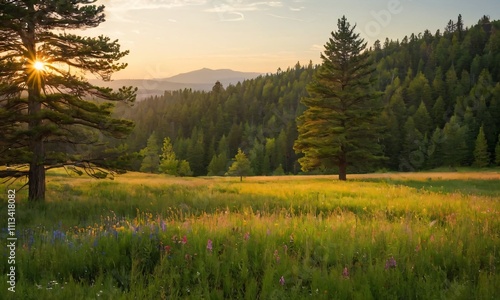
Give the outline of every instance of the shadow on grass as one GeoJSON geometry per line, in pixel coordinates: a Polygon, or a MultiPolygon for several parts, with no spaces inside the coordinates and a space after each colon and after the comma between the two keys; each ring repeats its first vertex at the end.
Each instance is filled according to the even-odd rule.
{"type": "Polygon", "coordinates": [[[500,197],[500,181],[493,179],[433,179],[429,178],[426,180],[393,179],[388,179],[364,179],[359,181],[374,182],[384,182],[388,184],[406,186],[420,190],[445,194],[459,193],[466,195],[472,195],[496,197],[500,197]]]}

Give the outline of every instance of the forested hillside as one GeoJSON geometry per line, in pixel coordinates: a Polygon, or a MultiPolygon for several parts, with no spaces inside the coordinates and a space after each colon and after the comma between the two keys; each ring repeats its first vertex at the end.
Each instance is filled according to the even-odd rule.
{"type": "MultiPolygon", "coordinates": [[[[470,166],[483,167],[500,163],[500,21],[491,21],[485,16],[476,25],[466,28],[459,16],[457,21],[450,21],[443,31],[412,34],[398,41],[388,40],[375,42],[369,50],[377,69],[375,90],[383,92],[384,109],[379,121],[385,126],[385,133],[379,140],[387,159],[379,165],[363,166],[362,161],[349,171],[362,172],[383,168],[392,170],[411,171],[446,166],[470,166]]],[[[211,92],[192,91],[188,89],[170,92],[141,101],[131,108],[119,110],[120,115],[136,121],[136,128],[125,142],[130,153],[137,152],[130,168],[156,171],[161,159],[149,159],[147,154],[160,156],[164,138],[170,139],[177,160],[187,160],[193,175],[224,175],[239,147],[248,155],[254,175],[265,175],[301,172],[297,157],[292,148],[297,136],[296,118],[305,110],[300,100],[307,96],[306,85],[310,83],[317,68],[311,64],[302,67],[298,62],[295,67],[226,87],[216,82],[211,92]]],[[[331,172],[336,170],[321,169],[317,172],[331,172]]]]}

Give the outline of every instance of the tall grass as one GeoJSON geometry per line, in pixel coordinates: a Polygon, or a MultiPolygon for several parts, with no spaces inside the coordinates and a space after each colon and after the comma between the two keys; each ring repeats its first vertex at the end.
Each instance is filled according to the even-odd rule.
{"type": "MultiPolygon", "coordinates": [[[[17,220],[19,237],[16,264],[18,275],[16,299],[302,299],[307,298],[334,299],[495,299],[500,293],[499,281],[500,210],[498,178],[472,180],[478,188],[456,189],[457,186],[467,185],[469,178],[441,178],[440,185],[444,189],[436,191],[433,184],[439,179],[406,179],[395,176],[388,178],[360,178],[347,182],[339,182],[326,177],[249,178],[241,183],[231,178],[214,178],[182,179],[151,175],[129,174],[112,181],[96,181],[56,172],[50,176],[48,200],[45,204],[32,205],[25,202],[23,193],[18,194],[17,220]]],[[[0,263],[2,274],[7,274],[7,264],[4,258],[0,263]]],[[[1,281],[0,291],[7,291],[6,279],[1,281]]],[[[3,201],[2,212],[7,208],[3,201]]]]}

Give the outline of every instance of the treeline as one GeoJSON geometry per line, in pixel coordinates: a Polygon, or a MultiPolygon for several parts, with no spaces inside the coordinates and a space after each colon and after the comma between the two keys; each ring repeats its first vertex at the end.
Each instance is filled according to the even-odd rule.
{"type": "MultiPolygon", "coordinates": [[[[491,21],[485,16],[474,26],[465,29],[460,15],[457,21],[450,21],[443,32],[415,34],[396,41],[386,39],[384,43],[376,41],[370,51],[377,69],[374,89],[383,92],[384,108],[380,121],[386,130],[379,140],[387,159],[378,166],[370,165],[349,171],[360,172],[373,171],[377,168],[406,171],[412,171],[445,166],[472,166],[483,167],[500,163],[500,21],[491,21]]],[[[120,109],[119,114],[136,122],[135,130],[125,142],[128,153],[135,153],[135,157],[129,167],[134,170],[146,170],[159,172],[161,159],[149,159],[147,153],[160,157],[166,137],[170,141],[175,159],[184,164],[183,175],[224,175],[240,147],[248,157],[254,175],[266,175],[301,172],[297,156],[292,148],[297,136],[296,118],[305,110],[300,100],[308,95],[306,87],[312,80],[317,68],[310,63],[304,67],[298,63],[295,67],[226,87],[217,82],[209,93],[186,89],[169,92],[140,102],[130,109],[120,109]]],[[[317,172],[334,172],[335,170],[322,169],[317,172]]]]}

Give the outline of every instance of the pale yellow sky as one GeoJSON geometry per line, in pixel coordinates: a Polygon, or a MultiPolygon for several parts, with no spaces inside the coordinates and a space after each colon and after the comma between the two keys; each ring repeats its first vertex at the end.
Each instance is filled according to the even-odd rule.
{"type": "Polygon", "coordinates": [[[433,33],[438,29],[443,30],[449,19],[455,19],[461,13],[467,26],[473,25],[485,14],[494,19],[500,18],[500,1],[496,0],[443,0],[439,1],[423,0],[284,0],[278,1],[220,0],[101,0],[97,3],[106,5],[107,21],[96,28],[80,33],[86,35],[103,34],[120,41],[121,47],[132,52],[122,60],[129,64],[128,68],[115,74],[112,79],[132,78],[137,79],[162,78],[202,68],[222,69],[227,68],[235,70],[267,73],[293,66],[299,61],[306,65],[311,59],[315,64],[320,62],[319,55],[331,32],[337,29],[337,19],[345,15],[352,24],[356,23],[358,31],[371,46],[376,39],[383,40],[387,37],[396,39],[428,29],[433,33]]]}

